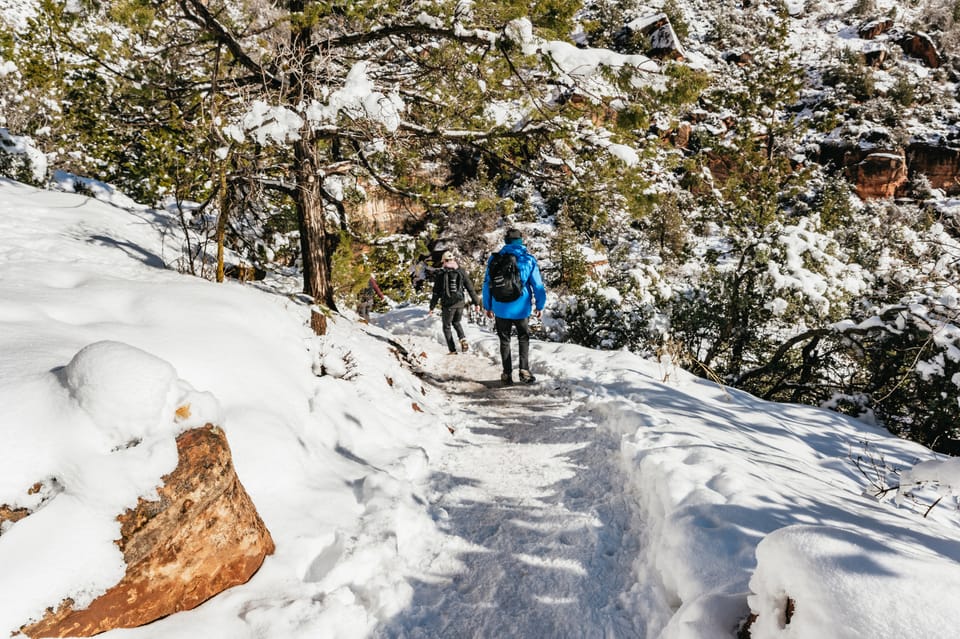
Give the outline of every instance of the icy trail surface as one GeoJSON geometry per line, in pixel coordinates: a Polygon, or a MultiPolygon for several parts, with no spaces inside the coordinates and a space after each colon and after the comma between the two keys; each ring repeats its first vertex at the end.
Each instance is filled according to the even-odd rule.
{"type": "Polygon", "coordinates": [[[446,453],[435,464],[428,495],[433,515],[447,535],[431,556],[423,556],[412,605],[376,633],[381,637],[643,637],[642,621],[630,616],[621,599],[635,581],[630,568],[638,553],[636,524],[625,501],[617,455],[619,447],[612,434],[595,428],[581,405],[551,380],[542,378],[534,385],[501,386],[498,369],[487,356],[468,353],[432,359],[425,379],[448,393],[449,428],[453,431],[446,453]]]}

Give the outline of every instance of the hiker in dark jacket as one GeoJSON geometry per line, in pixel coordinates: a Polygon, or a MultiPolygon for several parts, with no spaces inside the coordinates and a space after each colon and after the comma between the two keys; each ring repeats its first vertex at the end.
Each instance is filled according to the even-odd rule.
{"type": "Polygon", "coordinates": [[[466,290],[475,306],[480,306],[481,302],[476,293],[473,285],[464,269],[460,267],[450,251],[446,251],[442,257],[442,268],[438,270],[435,276],[433,292],[429,307],[429,314],[433,314],[433,310],[440,302],[443,332],[450,354],[457,354],[456,343],[453,337],[453,330],[456,331],[462,351],[466,352],[469,348],[461,322],[465,303],[464,296],[464,290],[466,290]]]}
{"type": "Polygon", "coordinates": [[[373,308],[376,299],[382,300],[386,299],[377,282],[375,277],[371,275],[366,286],[361,292],[358,297],[357,312],[362,322],[369,323],[370,313],[373,308]]]}
{"type": "Polygon", "coordinates": [[[482,289],[482,301],[488,317],[495,317],[495,327],[499,339],[502,368],[501,380],[505,384],[512,384],[511,334],[515,327],[519,345],[519,380],[524,383],[531,383],[536,381],[529,368],[529,318],[534,307],[537,318],[540,317],[546,301],[546,293],[539,267],[535,257],[529,253],[523,244],[521,232],[517,229],[509,229],[505,235],[505,245],[498,253],[503,254],[512,254],[516,257],[517,275],[520,289],[518,297],[511,301],[500,301],[495,298],[491,279],[491,266],[497,254],[492,255],[488,261],[482,289]]]}

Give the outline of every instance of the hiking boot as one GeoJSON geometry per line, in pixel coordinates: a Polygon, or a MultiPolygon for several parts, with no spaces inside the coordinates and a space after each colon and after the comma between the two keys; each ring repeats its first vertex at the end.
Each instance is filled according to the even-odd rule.
{"type": "Polygon", "coordinates": [[[456,355],[459,353],[455,350],[450,350],[448,353],[448,355],[456,355]]]}
{"type": "Polygon", "coordinates": [[[501,380],[504,385],[512,385],[513,383],[512,374],[509,372],[505,372],[501,374],[501,380]]]}
{"type": "Polygon", "coordinates": [[[531,372],[527,370],[521,369],[519,372],[519,381],[528,384],[537,381],[535,377],[531,372]]]}
{"type": "Polygon", "coordinates": [[[469,349],[469,345],[466,339],[460,339],[460,344],[462,352],[467,352],[469,349]]]}

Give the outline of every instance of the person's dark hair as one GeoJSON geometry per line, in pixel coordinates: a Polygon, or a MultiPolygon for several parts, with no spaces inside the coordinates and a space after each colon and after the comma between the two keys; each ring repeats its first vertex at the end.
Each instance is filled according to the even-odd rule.
{"type": "Polygon", "coordinates": [[[515,240],[519,240],[522,239],[522,235],[520,231],[516,228],[512,228],[507,230],[505,234],[505,240],[508,242],[515,240]]]}

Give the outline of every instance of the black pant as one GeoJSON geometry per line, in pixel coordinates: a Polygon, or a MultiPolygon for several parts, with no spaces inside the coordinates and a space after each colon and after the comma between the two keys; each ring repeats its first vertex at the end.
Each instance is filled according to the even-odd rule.
{"type": "Polygon", "coordinates": [[[500,351],[503,370],[506,374],[512,372],[511,343],[512,328],[516,327],[519,347],[519,370],[529,370],[529,364],[528,360],[530,335],[529,328],[529,317],[518,320],[496,317],[495,326],[500,345],[500,351]]]}
{"type": "Polygon", "coordinates": [[[452,328],[456,331],[458,338],[462,340],[465,336],[464,330],[461,324],[463,312],[463,305],[447,307],[441,307],[441,313],[443,332],[445,338],[450,352],[456,352],[456,342],[454,341],[452,328]]]}
{"type": "Polygon", "coordinates": [[[370,313],[373,308],[373,299],[368,297],[361,297],[358,302],[357,308],[357,312],[361,319],[366,322],[369,322],[370,313]]]}

